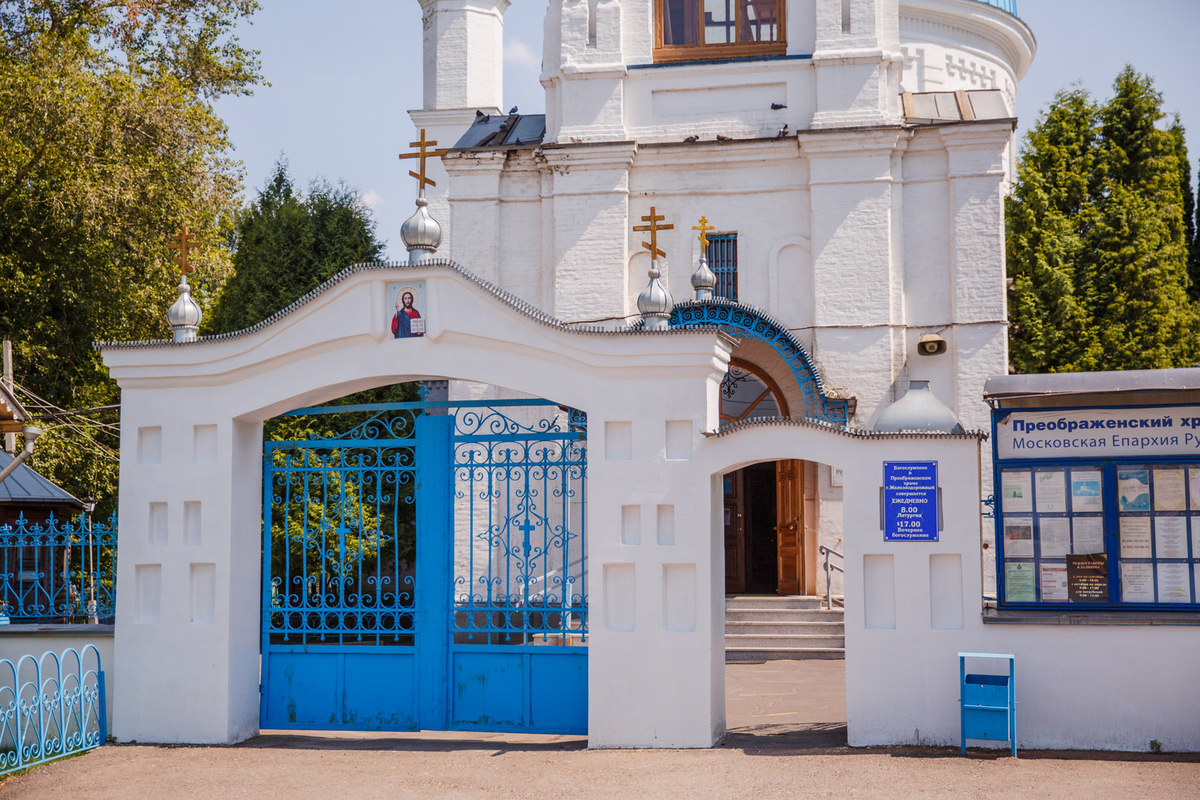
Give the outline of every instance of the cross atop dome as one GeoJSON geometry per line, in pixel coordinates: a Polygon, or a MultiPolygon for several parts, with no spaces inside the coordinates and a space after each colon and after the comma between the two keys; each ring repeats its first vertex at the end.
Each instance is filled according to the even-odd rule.
{"type": "Polygon", "coordinates": [[[674,229],[673,224],[659,225],[658,223],[665,220],[665,216],[656,213],[656,207],[652,206],[649,215],[642,216],[641,220],[649,224],[632,227],[635,232],[650,232],[650,243],[642,242],[642,246],[650,251],[652,259],[656,260],[660,256],[665,256],[665,252],[657,247],[657,232],[674,229]]]}
{"type": "Polygon", "coordinates": [[[437,140],[426,140],[426,129],[421,128],[419,141],[410,142],[410,147],[419,148],[414,152],[399,154],[400,160],[414,158],[419,159],[419,172],[409,171],[410,176],[418,180],[419,193],[423,197],[425,185],[434,186],[438,185],[433,179],[426,177],[426,160],[431,157],[440,157],[448,154],[449,150],[429,150],[437,145],[437,140]]]}

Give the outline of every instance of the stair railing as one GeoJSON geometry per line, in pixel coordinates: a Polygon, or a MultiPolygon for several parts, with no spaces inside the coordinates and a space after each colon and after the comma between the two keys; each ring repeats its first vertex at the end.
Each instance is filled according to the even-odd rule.
{"type": "Polygon", "coordinates": [[[818,553],[824,556],[824,569],[826,580],[825,602],[828,609],[832,609],[832,593],[831,570],[835,570],[845,575],[843,566],[844,562],[844,557],[842,553],[824,545],[820,545],[818,553]],[[842,560],[842,564],[836,563],[831,563],[830,558],[831,554],[842,560]]]}

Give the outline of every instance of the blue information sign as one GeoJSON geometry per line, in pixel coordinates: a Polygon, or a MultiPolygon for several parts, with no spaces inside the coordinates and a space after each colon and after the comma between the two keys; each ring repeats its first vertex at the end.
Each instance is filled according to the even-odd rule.
{"type": "Polygon", "coordinates": [[[938,541],[937,461],[922,462],[884,462],[884,541],[938,541]]]}

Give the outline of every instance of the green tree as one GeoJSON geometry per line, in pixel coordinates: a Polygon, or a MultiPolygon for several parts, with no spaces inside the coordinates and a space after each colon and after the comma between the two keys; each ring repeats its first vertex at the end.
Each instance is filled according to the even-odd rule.
{"type": "Polygon", "coordinates": [[[1188,296],[1188,250],[1184,186],[1191,188],[1183,130],[1178,121],[1168,130],[1161,129],[1162,99],[1150,80],[1127,66],[1115,81],[1113,98],[1101,106],[1079,87],[1062,91],[1029,133],[1019,161],[1017,183],[1007,204],[1008,272],[1010,278],[1011,366],[1017,372],[1054,372],[1174,367],[1194,364],[1200,349],[1200,326],[1196,308],[1188,296]]]}
{"type": "MultiPolygon", "coordinates": [[[[219,287],[229,269],[220,229],[237,205],[240,169],[227,155],[226,129],[210,103],[222,95],[247,93],[259,79],[256,54],[241,47],[231,29],[258,7],[254,0],[9,0],[0,5],[0,335],[14,340],[17,381],[50,404],[73,409],[116,403],[119,395],[91,344],[96,340],[168,337],[165,317],[177,280],[165,241],[186,223],[209,245],[197,254],[194,281],[202,301],[219,287]]],[[[115,427],[76,421],[73,426],[55,425],[39,443],[32,465],[76,494],[95,493],[103,511],[111,508],[116,478],[115,427]]]]}
{"type": "Polygon", "coordinates": [[[219,333],[245,329],[272,315],[352,264],[377,261],[383,253],[383,243],[376,239],[374,222],[357,192],[343,185],[335,187],[317,180],[304,194],[296,191],[284,160],[279,161],[256,201],[238,213],[231,237],[233,270],[205,327],[206,332],[219,333]]]}

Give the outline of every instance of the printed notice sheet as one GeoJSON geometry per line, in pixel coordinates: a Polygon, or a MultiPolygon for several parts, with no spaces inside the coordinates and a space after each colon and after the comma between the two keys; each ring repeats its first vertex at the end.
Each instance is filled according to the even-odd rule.
{"type": "Polygon", "coordinates": [[[1071,471],[1072,503],[1074,513],[1097,512],[1103,512],[1103,501],[1101,489],[1101,472],[1097,470],[1071,471]]]}
{"type": "Polygon", "coordinates": [[[1151,529],[1151,520],[1147,517],[1123,517],[1120,521],[1120,558],[1152,558],[1151,529]]]}
{"type": "Polygon", "coordinates": [[[1189,478],[1189,488],[1191,507],[1200,511],[1200,469],[1194,468],[1189,468],[1188,472],[1189,478]]]}
{"type": "Polygon", "coordinates": [[[1005,513],[1016,512],[1029,512],[1033,511],[1032,502],[1031,473],[1027,471],[1003,471],[1001,480],[1002,486],[1002,508],[1005,513]]]}
{"type": "Polygon", "coordinates": [[[1009,602],[1036,602],[1034,571],[1034,566],[1030,563],[1019,562],[1005,564],[1005,599],[1009,602]]]}
{"type": "Polygon", "coordinates": [[[1042,558],[1063,558],[1071,552],[1070,529],[1070,520],[1065,517],[1040,517],[1038,521],[1039,527],[1040,554],[1042,558]]]}
{"type": "Polygon", "coordinates": [[[1059,601],[1064,602],[1068,600],[1067,577],[1067,568],[1065,563],[1042,563],[1040,567],[1041,589],[1041,598],[1043,602],[1059,601]]]}
{"type": "Polygon", "coordinates": [[[1079,554],[1105,553],[1103,525],[1103,519],[1099,517],[1076,517],[1072,519],[1073,533],[1073,553],[1079,554]]]}
{"type": "Polygon", "coordinates": [[[1150,511],[1149,478],[1149,470],[1139,469],[1120,469],[1118,473],[1119,510],[1123,512],[1140,511],[1150,511]]]}
{"type": "Polygon", "coordinates": [[[1188,558],[1186,517],[1156,517],[1154,521],[1155,535],[1155,553],[1157,558],[1163,559],[1188,558]]]}
{"type": "Polygon", "coordinates": [[[1121,584],[1121,597],[1123,602],[1130,603],[1154,603],[1154,594],[1153,565],[1122,562],[1120,566],[1121,584]]]}
{"type": "Polygon", "coordinates": [[[1191,519],[1191,537],[1193,558],[1200,562],[1200,516],[1193,516],[1191,519]]]}
{"type": "Polygon", "coordinates": [[[1032,526],[1033,521],[1031,517],[1004,518],[1004,552],[1005,558],[1017,558],[1030,557],[1034,555],[1033,549],[1032,526]]]}
{"type": "Polygon", "coordinates": [[[1065,473],[1058,471],[1050,472],[1036,472],[1037,512],[1042,513],[1063,513],[1067,512],[1065,481],[1065,473]]]}
{"type": "Polygon", "coordinates": [[[1191,599],[1188,564],[1184,563],[1159,563],[1158,568],[1158,601],[1162,603],[1190,603],[1191,599]]]}
{"type": "Polygon", "coordinates": [[[1186,511],[1186,502],[1185,473],[1183,469],[1155,469],[1154,474],[1155,511],[1186,511]]]}

